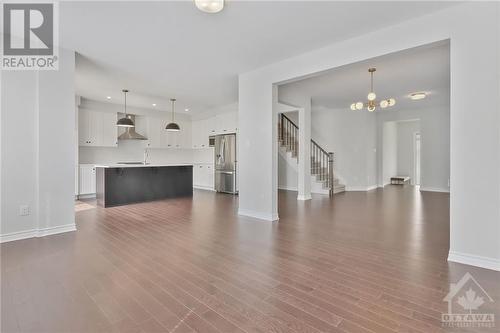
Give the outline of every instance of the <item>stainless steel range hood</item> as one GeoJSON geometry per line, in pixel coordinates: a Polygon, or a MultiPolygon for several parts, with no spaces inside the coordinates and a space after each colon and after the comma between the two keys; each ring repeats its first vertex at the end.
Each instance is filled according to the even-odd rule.
{"type": "MultiPolygon", "coordinates": [[[[135,131],[135,127],[125,127],[125,132],[118,136],[119,141],[120,140],[146,140],[148,139],[144,136],[140,134],[135,131]]],[[[135,116],[136,115],[131,115],[129,114],[127,115],[136,125],[135,116]]]]}

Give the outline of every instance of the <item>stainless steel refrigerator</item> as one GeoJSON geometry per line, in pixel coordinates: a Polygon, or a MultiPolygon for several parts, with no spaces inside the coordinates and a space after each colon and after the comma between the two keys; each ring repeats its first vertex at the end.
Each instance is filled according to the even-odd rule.
{"type": "Polygon", "coordinates": [[[236,157],[236,134],[229,134],[225,135],[215,135],[215,148],[214,152],[215,156],[215,191],[234,194],[237,194],[236,187],[236,166],[237,162],[236,157]]]}

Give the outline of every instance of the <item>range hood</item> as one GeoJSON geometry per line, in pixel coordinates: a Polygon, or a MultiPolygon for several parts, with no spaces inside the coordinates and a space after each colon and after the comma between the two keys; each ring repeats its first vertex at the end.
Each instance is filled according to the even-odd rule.
{"type": "MultiPolygon", "coordinates": [[[[135,131],[135,127],[125,127],[125,132],[118,136],[119,141],[120,140],[146,140],[148,139],[144,136],[140,134],[135,131]]],[[[136,116],[132,115],[129,114],[126,116],[132,120],[134,124],[136,124],[135,117],[136,116]]]]}

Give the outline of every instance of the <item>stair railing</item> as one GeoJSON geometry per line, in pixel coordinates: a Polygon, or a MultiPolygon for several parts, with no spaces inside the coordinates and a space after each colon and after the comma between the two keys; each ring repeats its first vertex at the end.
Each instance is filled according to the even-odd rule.
{"type": "Polygon", "coordinates": [[[334,191],[334,173],[333,169],[334,153],[332,152],[328,152],[321,147],[321,146],[311,139],[311,174],[316,176],[320,181],[324,181],[326,186],[329,190],[329,195],[333,197],[334,191]]]}
{"type": "MultiPolygon", "coordinates": [[[[334,153],[325,151],[321,146],[311,139],[311,174],[317,177],[321,181],[325,182],[325,186],[329,191],[329,195],[333,197],[334,191],[334,170],[333,166],[334,162],[334,153]]],[[[288,151],[291,151],[293,156],[298,156],[298,152],[299,148],[298,141],[299,127],[283,113],[280,113],[278,119],[278,138],[282,146],[285,146],[288,151]]]]}
{"type": "Polygon", "coordinates": [[[279,139],[283,145],[287,148],[287,150],[291,151],[293,156],[298,156],[298,127],[295,123],[282,113],[281,113],[278,119],[279,139]]]}

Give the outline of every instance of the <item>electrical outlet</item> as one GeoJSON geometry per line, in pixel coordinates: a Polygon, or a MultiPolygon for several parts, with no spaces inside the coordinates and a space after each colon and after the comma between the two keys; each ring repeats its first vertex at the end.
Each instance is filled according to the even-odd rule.
{"type": "Polygon", "coordinates": [[[19,215],[22,216],[26,216],[30,214],[30,210],[28,205],[21,205],[19,208],[19,215]]]}

